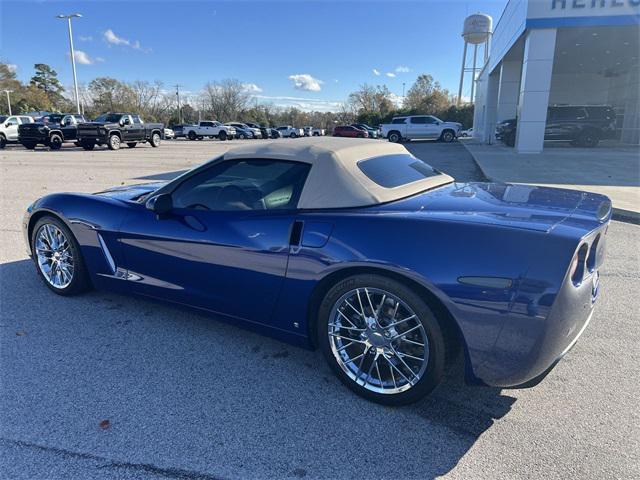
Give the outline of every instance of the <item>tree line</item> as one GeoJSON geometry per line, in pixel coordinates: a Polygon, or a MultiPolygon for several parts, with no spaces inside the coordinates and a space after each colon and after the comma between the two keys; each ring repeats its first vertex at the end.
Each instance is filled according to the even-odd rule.
{"type": "MultiPolygon", "coordinates": [[[[98,77],[86,84],[79,84],[79,94],[81,109],[87,118],[94,118],[102,113],[110,111],[130,111],[138,113],[146,120],[172,125],[180,123],[194,123],[202,119],[214,119],[222,122],[235,121],[253,122],[265,125],[291,124],[298,127],[310,125],[331,131],[335,125],[359,122],[373,126],[390,121],[393,116],[407,114],[432,114],[444,120],[461,122],[466,129],[472,125],[473,106],[468,104],[459,108],[454,105],[455,99],[429,75],[420,75],[402,99],[396,96],[384,85],[361,85],[335,112],[305,111],[295,107],[279,107],[269,103],[259,103],[238,79],[228,79],[206,83],[199,95],[182,98],[178,110],[178,98],[175,91],[166,89],[164,83],[143,81],[126,82],[110,77],[98,77]]],[[[10,90],[13,113],[26,113],[36,111],[74,112],[76,109],[72,91],[67,93],[59,80],[56,71],[46,64],[34,64],[34,76],[26,84],[18,80],[14,70],[7,63],[0,63],[0,90],[10,90]]],[[[6,102],[0,101],[0,112],[7,112],[6,102]]]]}

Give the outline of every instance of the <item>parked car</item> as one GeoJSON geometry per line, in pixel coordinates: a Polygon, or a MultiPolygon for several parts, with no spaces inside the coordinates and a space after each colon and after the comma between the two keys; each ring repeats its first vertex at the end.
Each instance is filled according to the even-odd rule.
{"type": "Polygon", "coordinates": [[[246,124],[252,131],[256,132],[257,136],[254,138],[260,138],[265,139],[269,138],[269,135],[266,128],[258,124],[251,122],[246,122],[246,124]]]}
{"type": "Polygon", "coordinates": [[[399,116],[393,118],[391,124],[382,124],[381,127],[382,136],[392,142],[396,143],[404,140],[425,139],[429,139],[440,140],[447,143],[455,140],[459,135],[461,128],[461,124],[456,122],[445,122],[434,116],[428,115],[415,115],[411,116],[399,116]]]}
{"type": "Polygon", "coordinates": [[[325,130],[320,128],[315,128],[311,126],[305,126],[304,128],[303,126],[304,136],[308,137],[311,136],[324,136],[325,134],[325,130]]]}
{"type": "MultiPolygon", "coordinates": [[[[93,287],[151,298],[203,312],[301,346],[320,349],[335,374],[353,391],[371,400],[392,406],[417,401],[438,386],[447,365],[461,356],[468,381],[499,388],[534,386],[572,348],[587,326],[599,296],[599,271],[603,263],[611,203],[605,195],[528,185],[461,183],[434,169],[396,143],[382,143],[373,147],[368,139],[305,139],[295,142],[255,142],[231,150],[169,182],[123,186],[92,194],[54,193],[38,199],[28,207],[22,224],[25,240],[39,277],[50,291],[63,296],[78,294],[93,287]]],[[[55,301],[57,315],[65,315],[66,301],[55,301]]]]}
{"type": "Polygon", "coordinates": [[[205,137],[213,138],[217,138],[222,141],[233,139],[236,135],[236,131],[234,127],[215,121],[202,121],[195,125],[185,125],[183,128],[183,135],[192,140],[201,140],[205,137]]]}
{"type": "Polygon", "coordinates": [[[362,129],[349,125],[345,125],[341,126],[336,126],[333,131],[333,137],[343,137],[364,138],[368,138],[368,133],[366,130],[362,129]]]}
{"type": "Polygon", "coordinates": [[[274,139],[282,138],[282,133],[275,127],[270,127],[266,130],[268,130],[269,138],[274,139]]]}
{"type": "Polygon", "coordinates": [[[186,135],[184,131],[184,129],[187,125],[182,124],[172,125],[171,129],[174,133],[174,138],[181,138],[186,137],[186,135]]]}
{"type": "Polygon", "coordinates": [[[170,128],[164,128],[164,138],[167,139],[174,139],[175,137],[175,132],[170,128]]]}
{"type": "Polygon", "coordinates": [[[57,150],[61,148],[64,142],[77,142],[77,124],[86,122],[84,116],[78,114],[64,113],[57,114],[49,114],[40,118],[36,122],[20,124],[18,128],[18,140],[26,149],[33,149],[39,144],[47,146],[53,150],[57,150]]]}
{"type": "Polygon", "coordinates": [[[34,121],[32,117],[23,115],[16,115],[8,116],[0,115],[0,149],[4,149],[8,143],[18,143],[18,129],[20,125],[25,124],[33,123],[34,121]]]}
{"type": "Polygon", "coordinates": [[[93,122],[79,123],[77,127],[77,141],[86,150],[93,150],[96,145],[107,145],[109,149],[116,150],[120,148],[122,143],[126,143],[128,147],[133,148],[139,143],[148,143],[153,147],[159,147],[164,134],[164,125],[160,123],[145,123],[138,114],[128,113],[105,113],[96,118],[93,122]]]}
{"type": "MultiPolygon", "coordinates": [[[[544,136],[544,141],[552,141],[571,142],[572,145],[584,147],[596,147],[601,140],[615,138],[616,128],[616,115],[614,109],[608,106],[552,106],[547,109],[547,118],[544,136]]],[[[507,146],[515,146],[517,127],[517,119],[510,119],[498,124],[496,128],[496,138],[502,140],[507,146]]]]}
{"type": "Polygon", "coordinates": [[[468,128],[470,129],[462,130],[460,133],[460,137],[473,137],[473,128],[468,128]]]}
{"type": "Polygon", "coordinates": [[[230,125],[236,129],[237,135],[238,138],[247,139],[256,139],[261,138],[261,133],[259,128],[254,128],[250,127],[246,124],[238,122],[230,122],[225,125],[230,125]]]}
{"type": "Polygon", "coordinates": [[[295,138],[304,136],[304,129],[296,128],[290,125],[280,126],[276,128],[283,137],[295,138]]]}
{"type": "Polygon", "coordinates": [[[371,127],[366,124],[360,123],[356,123],[351,125],[354,127],[365,131],[368,133],[369,138],[378,138],[378,134],[377,130],[371,127]]]}

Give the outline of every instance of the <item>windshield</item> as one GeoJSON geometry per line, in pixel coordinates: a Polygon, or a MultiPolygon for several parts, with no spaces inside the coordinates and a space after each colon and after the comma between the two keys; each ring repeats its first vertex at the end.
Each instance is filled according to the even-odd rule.
{"type": "Polygon", "coordinates": [[[122,115],[118,114],[108,113],[98,116],[95,120],[95,122],[107,123],[114,122],[118,122],[120,119],[122,115]]]}

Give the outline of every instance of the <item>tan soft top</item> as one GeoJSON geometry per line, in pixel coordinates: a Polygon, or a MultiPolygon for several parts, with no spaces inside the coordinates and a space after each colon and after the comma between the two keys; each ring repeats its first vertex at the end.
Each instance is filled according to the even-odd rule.
{"type": "Polygon", "coordinates": [[[407,197],[428,189],[453,182],[453,178],[445,174],[440,174],[407,184],[392,188],[386,188],[377,184],[366,176],[357,165],[359,161],[387,155],[411,155],[402,145],[368,139],[355,139],[328,137],[306,138],[255,143],[229,150],[224,156],[224,160],[249,158],[254,159],[266,158],[298,161],[312,165],[298,204],[299,208],[309,209],[326,208],[343,208],[375,205],[407,197]]]}

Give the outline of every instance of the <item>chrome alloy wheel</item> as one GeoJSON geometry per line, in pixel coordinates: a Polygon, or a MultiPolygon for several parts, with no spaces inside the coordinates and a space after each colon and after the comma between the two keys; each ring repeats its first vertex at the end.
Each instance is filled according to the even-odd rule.
{"type": "Polygon", "coordinates": [[[429,347],[428,338],[423,324],[406,302],[394,295],[381,289],[364,287],[349,291],[336,302],[331,312],[328,329],[329,341],[332,352],[339,366],[353,381],[370,391],[383,394],[396,394],[408,390],[421,379],[427,367],[429,356],[429,347]]]}
{"type": "Polygon", "coordinates": [[[55,288],[60,289],[64,289],[72,282],[74,273],[74,261],[70,242],[62,231],[54,224],[44,224],[39,229],[36,235],[35,244],[35,251],[37,258],[38,267],[49,284],[55,288]]]}

